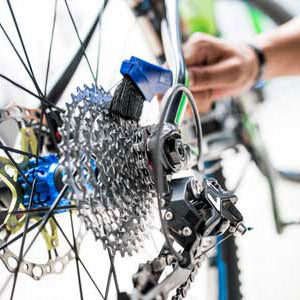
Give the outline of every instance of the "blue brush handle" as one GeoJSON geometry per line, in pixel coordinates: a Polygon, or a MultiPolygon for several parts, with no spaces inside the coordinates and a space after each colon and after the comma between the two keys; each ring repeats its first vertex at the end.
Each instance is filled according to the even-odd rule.
{"type": "Polygon", "coordinates": [[[151,101],[152,98],[157,94],[164,94],[172,85],[173,80],[171,71],[167,69],[161,67],[147,62],[136,57],[132,56],[129,60],[123,60],[120,71],[122,75],[128,75],[131,79],[139,89],[147,101],[151,101]]]}

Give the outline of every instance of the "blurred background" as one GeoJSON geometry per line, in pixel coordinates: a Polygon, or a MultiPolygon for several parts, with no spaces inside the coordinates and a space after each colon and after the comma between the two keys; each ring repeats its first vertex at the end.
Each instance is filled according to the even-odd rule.
{"type": "MultiPolygon", "coordinates": [[[[275,231],[267,184],[253,163],[249,169],[237,193],[239,200],[238,206],[244,216],[246,223],[254,229],[238,241],[242,288],[245,300],[281,299],[300,300],[300,288],[298,282],[298,275],[300,267],[300,226],[288,227],[280,237],[275,231]]],[[[276,167],[300,170],[300,143],[299,139],[300,119],[300,78],[280,78],[266,84],[266,100],[255,112],[255,119],[258,121],[263,139],[270,153],[273,162],[276,167]]],[[[101,28],[101,52],[99,79],[100,84],[106,89],[113,87],[120,79],[119,69],[121,61],[133,55],[153,62],[155,61],[133,15],[122,0],[112,0],[103,17],[101,28]]],[[[25,2],[20,0],[12,2],[37,81],[44,87],[53,13],[54,0],[46,1],[31,0],[25,2]]],[[[79,299],[74,260],[63,274],[58,276],[50,276],[44,280],[37,282],[21,274],[15,299],[75,299],[79,299]]],[[[58,1],[57,20],[57,28],[50,67],[48,89],[52,87],[63,71],[66,64],[78,48],[78,40],[62,0],[58,1]]],[[[249,21],[245,6],[239,1],[220,1],[216,7],[216,15],[225,38],[237,41],[247,41],[254,33],[249,21]]],[[[1,32],[0,72],[31,90],[35,89],[18,59],[13,53],[8,42],[1,32]]],[[[82,254],[87,264],[100,282],[104,282],[108,268],[107,259],[101,260],[105,253],[101,250],[102,246],[89,235],[82,244],[82,254]]],[[[300,220],[300,185],[279,181],[281,208],[284,213],[284,218],[300,220]]],[[[92,0],[86,2],[73,0],[69,1],[80,35],[84,37],[95,16],[100,1],[92,0]]],[[[0,104],[1,108],[12,102],[31,108],[39,106],[39,101],[12,86],[4,80],[0,80],[0,104]]],[[[59,105],[63,106],[77,88],[93,82],[85,60],[80,65],[76,75],[64,93],[59,105]]],[[[209,299],[210,292],[206,267],[203,267],[187,299],[209,299]]],[[[230,184],[235,182],[242,162],[246,158],[241,155],[230,157],[224,161],[225,174],[230,184]]],[[[1,23],[15,43],[17,48],[21,48],[7,5],[2,3],[0,14],[1,23]]],[[[117,267],[123,279],[128,281],[128,270],[134,272],[132,264],[141,258],[132,258],[123,263],[119,259],[117,267]]],[[[300,2],[293,0],[276,0],[295,15],[300,14],[300,2]]],[[[95,71],[97,62],[97,42],[93,42],[87,50],[87,55],[95,71]]],[[[83,278],[87,299],[99,299],[87,278],[83,278]]],[[[149,108],[153,113],[144,115],[144,122],[151,122],[158,116],[158,103],[153,103],[149,108]]],[[[3,278],[7,279],[8,273],[4,266],[0,263],[0,292],[3,278]]],[[[266,21],[266,31],[275,28],[272,22],[266,21]]],[[[5,291],[0,294],[0,299],[10,299],[5,291]]]]}

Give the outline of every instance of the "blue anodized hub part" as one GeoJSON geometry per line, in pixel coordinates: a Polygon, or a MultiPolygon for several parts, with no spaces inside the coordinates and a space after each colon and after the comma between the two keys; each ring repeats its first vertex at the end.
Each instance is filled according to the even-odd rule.
{"type": "MultiPolygon", "coordinates": [[[[39,162],[39,166],[36,166],[36,159],[32,158],[29,162],[29,169],[23,172],[32,186],[34,179],[36,179],[35,190],[34,194],[31,208],[50,207],[53,203],[59,194],[59,191],[57,187],[57,183],[55,181],[55,174],[59,165],[57,156],[53,155],[49,155],[41,158],[39,162]]],[[[30,199],[31,191],[31,185],[30,187],[20,175],[18,181],[22,188],[23,194],[23,206],[28,207],[30,199]]],[[[59,202],[57,206],[63,206],[70,205],[70,200],[66,198],[62,198],[59,202]]],[[[63,212],[63,210],[59,210],[59,212],[63,212]]]]}
{"type": "Polygon", "coordinates": [[[172,85],[173,78],[172,77],[172,72],[169,70],[142,60],[136,57],[132,56],[129,60],[123,60],[120,71],[122,75],[128,75],[131,79],[139,89],[143,95],[146,100],[149,101],[157,94],[164,94],[172,85]]]}

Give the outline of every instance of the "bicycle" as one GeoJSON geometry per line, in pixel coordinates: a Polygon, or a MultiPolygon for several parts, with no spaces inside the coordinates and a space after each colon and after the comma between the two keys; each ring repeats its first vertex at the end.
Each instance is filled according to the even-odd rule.
{"type": "MultiPolygon", "coordinates": [[[[52,46],[57,9],[57,1],[55,2],[44,93],[39,87],[34,75],[18,23],[11,2],[7,1],[10,13],[14,22],[25,58],[21,57],[17,49],[2,25],[1,29],[38,92],[32,92],[1,73],[1,78],[41,101],[41,110],[35,111],[17,107],[2,111],[4,118],[13,118],[17,121],[23,142],[21,150],[6,146],[1,143],[1,148],[11,160],[2,160],[1,180],[6,184],[2,187],[4,198],[1,213],[1,230],[9,228],[9,233],[1,243],[1,256],[10,272],[14,273],[14,287],[17,280],[19,271],[26,273],[37,280],[51,273],[61,273],[69,261],[75,258],[77,268],[78,282],[81,298],[83,298],[80,276],[79,265],[87,270],[77,253],[85,232],[80,228],[77,237],[74,231],[72,213],[70,213],[73,243],[67,237],[56,219],[62,213],[78,208],[66,195],[68,188],[61,184],[61,177],[66,176],[58,167],[58,157],[50,155],[43,157],[41,148],[42,142],[52,154],[58,151],[57,143],[61,138],[59,128],[62,121],[58,113],[63,110],[55,104],[60,98],[82,59],[85,59],[92,73],[91,67],[85,50],[89,44],[96,29],[101,20],[103,11],[108,6],[108,1],[104,1],[87,35],[82,41],[76,28],[76,24],[67,1],[64,2],[80,44],[79,50],[67,66],[66,70],[46,96],[52,46]],[[49,257],[48,264],[33,264],[21,262],[28,250],[24,250],[26,233],[38,229],[35,238],[39,237],[41,232],[47,245],[49,257]],[[30,191],[29,187],[42,179],[33,174],[47,172],[54,164],[59,171],[52,173],[54,180],[58,181],[56,190],[51,194],[47,193],[43,199],[34,199],[35,195],[30,191]],[[69,249],[65,255],[60,258],[57,252],[58,242],[58,230],[65,239],[69,249]],[[18,239],[22,241],[20,255],[16,256],[8,255],[8,246],[18,239]],[[12,157],[11,152],[21,155],[22,160],[20,164],[12,157]],[[31,213],[36,221],[29,227],[31,213]],[[44,170],[37,170],[36,162],[41,164],[44,170]],[[24,234],[17,232],[24,225],[24,234]],[[44,229],[49,220],[50,229],[44,229]],[[52,212],[57,210],[57,215],[51,216],[52,212]],[[9,235],[15,235],[12,239],[8,241],[9,235]],[[27,171],[25,177],[24,172],[21,168],[27,171]],[[36,207],[31,208],[32,202],[36,207]],[[35,140],[35,131],[37,136],[35,140]]],[[[187,247],[190,251],[179,253],[174,249],[167,230],[172,230],[179,224],[172,224],[172,218],[166,212],[165,217],[167,225],[161,220],[168,247],[163,248],[159,261],[152,261],[161,264],[159,269],[148,271],[151,264],[146,263],[137,275],[138,279],[134,291],[146,299],[145,293],[149,286],[145,289],[146,282],[140,279],[151,274],[152,284],[161,288],[156,291],[157,296],[166,296],[169,290],[156,284],[157,279],[166,265],[172,265],[177,263],[177,271],[184,276],[185,280],[180,279],[171,289],[181,287],[177,291],[177,295],[186,293],[187,287],[194,277],[194,271],[186,269],[187,258],[182,256],[190,253],[191,249],[197,250],[192,257],[197,258],[197,263],[212,246],[204,245],[205,249],[199,250],[199,235],[186,229],[179,235],[171,234],[173,239],[187,247]],[[172,251],[171,259],[164,251],[172,251]],[[179,286],[185,282],[185,286],[179,286]]],[[[197,206],[199,211],[204,210],[207,218],[212,212],[218,214],[217,223],[210,227],[207,235],[214,235],[227,230],[230,223],[232,232],[237,230],[244,234],[245,228],[241,225],[242,217],[234,210],[236,219],[225,222],[232,214],[220,215],[220,211],[210,202],[205,193],[211,192],[214,196],[223,197],[222,204],[232,206],[236,200],[233,194],[225,192],[215,181],[206,180],[204,189],[194,180],[185,178],[185,188],[179,192],[186,191],[189,185],[193,186],[192,195],[196,201],[192,205],[187,201],[183,201],[190,209],[197,206]],[[200,190],[202,200],[198,202],[200,190]]],[[[154,6],[146,7],[137,7],[136,15],[147,12],[150,22],[158,32],[161,27],[164,32],[163,38],[173,53],[178,72],[174,71],[175,82],[184,83],[185,72],[180,47],[177,7],[172,1],[166,1],[166,8],[154,6]]],[[[174,100],[174,104],[170,106],[170,110],[166,110],[167,117],[160,122],[180,120],[181,115],[178,110],[182,92],[186,93],[188,99],[193,103],[192,98],[187,89],[182,86],[177,86],[164,98],[170,103],[174,100]]],[[[122,296],[119,291],[114,263],[114,251],[131,254],[131,246],[124,250],[110,246],[114,243],[107,239],[107,235],[94,229],[94,236],[101,239],[109,250],[108,254],[111,265],[108,278],[114,277],[116,289],[120,297],[122,296]]],[[[75,189],[79,187],[79,193],[83,191],[85,186],[92,183],[86,182],[89,172],[96,174],[101,167],[93,164],[94,158],[85,166],[86,170],[78,169],[71,174],[67,174],[70,184],[76,178],[78,170],[84,174],[74,183],[75,189]]],[[[101,95],[101,99],[107,100],[110,95],[95,87],[91,88],[86,88],[73,97],[82,100],[86,97],[93,99],[96,95],[101,95]]],[[[81,210],[88,228],[93,227],[89,223],[95,215],[89,216],[85,214],[86,204],[83,200],[81,210]]],[[[156,177],[162,176],[162,171],[167,172],[162,166],[160,159],[156,159],[156,177]]],[[[180,136],[175,128],[171,128],[172,137],[171,142],[180,143],[180,136]]],[[[177,153],[179,157],[188,150],[184,148],[177,148],[177,153]]],[[[64,138],[76,140],[76,136],[64,134],[64,138]]],[[[157,141],[163,140],[159,129],[156,137],[157,141]]],[[[92,283],[96,286],[95,281],[87,271],[92,283]]],[[[198,133],[201,140],[199,121],[198,122],[198,133]]],[[[116,217],[107,213],[107,219],[116,217]]],[[[134,244],[135,235],[129,239],[134,244]]],[[[162,156],[159,151],[153,155],[162,156]]],[[[11,292],[11,299],[14,294],[14,288],[11,292]]],[[[82,163],[79,158],[76,165],[82,163]]],[[[70,149],[64,150],[65,155],[70,149]]],[[[177,170],[177,165],[171,171],[177,170]]],[[[33,239],[28,248],[33,245],[33,239]]],[[[109,284],[105,294],[109,291],[109,284]]],[[[147,128],[154,137],[153,132],[147,128]]],[[[97,291],[101,294],[100,290],[96,287],[97,291]]],[[[159,201],[158,206],[163,204],[159,201]]]]}

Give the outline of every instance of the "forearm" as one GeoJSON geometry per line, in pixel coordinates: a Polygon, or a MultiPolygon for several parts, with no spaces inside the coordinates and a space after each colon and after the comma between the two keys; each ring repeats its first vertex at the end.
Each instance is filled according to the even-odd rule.
{"type": "Polygon", "coordinates": [[[300,75],[300,18],[297,18],[280,27],[276,30],[270,33],[266,33],[258,36],[252,42],[264,52],[266,57],[266,67],[264,75],[264,79],[269,79],[282,76],[296,75],[300,75]]]}

